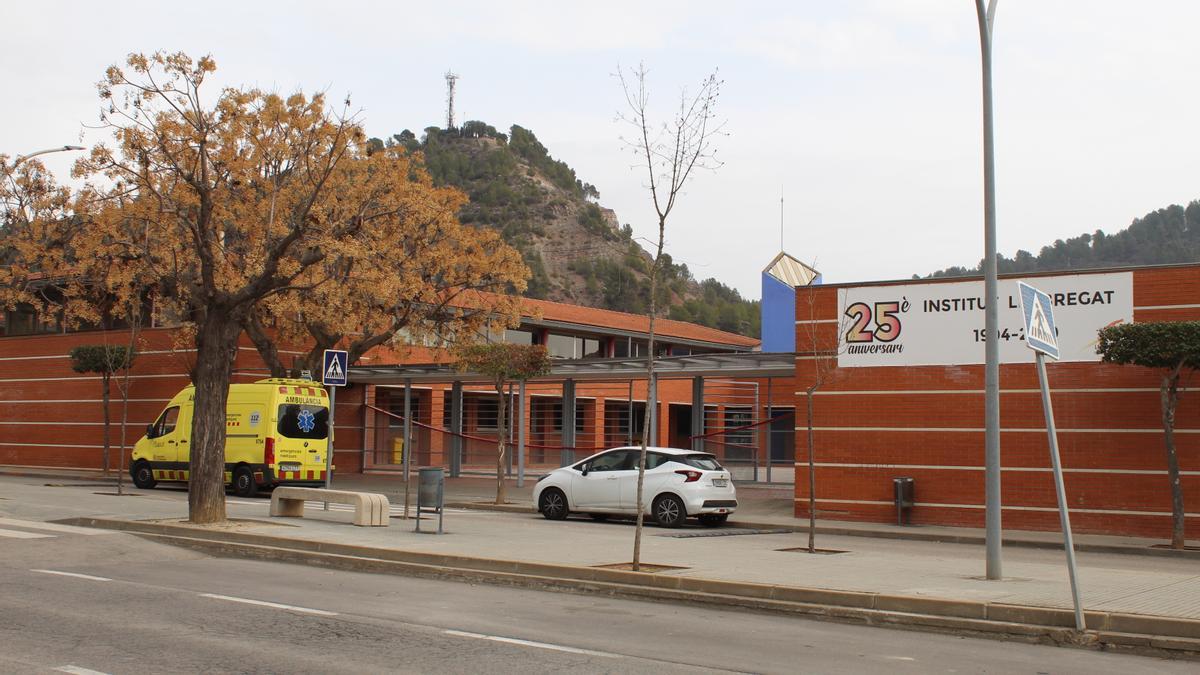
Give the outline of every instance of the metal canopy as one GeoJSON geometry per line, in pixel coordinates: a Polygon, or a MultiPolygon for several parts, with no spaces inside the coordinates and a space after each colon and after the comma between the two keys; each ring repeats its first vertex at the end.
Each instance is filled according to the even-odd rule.
{"type": "MultiPolygon", "coordinates": [[[[716,377],[790,377],[795,375],[795,353],[720,353],[656,358],[655,371],[659,378],[716,377]]],[[[414,382],[489,382],[488,377],[472,372],[461,372],[449,365],[429,364],[405,365],[388,366],[354,366],[349,369],[349,380],[354,383],[373,384],[402,384],[407,380],[414,382]]],[[[568,379],[579,381],[593,380],[636,379],[645,376],[646,362],[644,357],[631,358],[554,360],[549,373],[529,381],[550,381],[568,379]]]]}

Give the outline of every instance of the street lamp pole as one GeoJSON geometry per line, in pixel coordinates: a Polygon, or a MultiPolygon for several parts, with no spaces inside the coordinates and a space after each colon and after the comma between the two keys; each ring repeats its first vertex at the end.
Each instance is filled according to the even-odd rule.
{"type": "Polygon", "coordinates": [[[986,302],[985,311],[985,513],[986,579],[1001,580],[1001,480],[999,414],[999,376],[998,309],[999,299],[997,273],[995,182],[991,50],[995,11],[997,0],[989,0],[985,9],[984,0],[975,0],[980,35],[982,74],[984,156],[984,238],[985,250],[983,266],[986,302]]]}
{"type": "Polygon", "coordinates": [[[69,151],[76,151],[85,150],[86,148],[82,146],[67,145],[41,150],[24,155],[15,157],[12,167],[15,167],[21,163],[33,157],[56,152],[69,151]]]}

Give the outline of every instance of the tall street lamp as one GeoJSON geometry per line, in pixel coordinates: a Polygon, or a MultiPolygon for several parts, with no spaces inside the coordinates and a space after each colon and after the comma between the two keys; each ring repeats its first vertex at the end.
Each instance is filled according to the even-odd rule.
{"type": "Polygon", "coordinates": [[[982,75],[984,153],[984,236],[985,250],[983,266],[986,302],[985,313],[985,514],[986,578],[990,580],[1001,579],[1001,483],[999,409],[998,289],[996,251],[996,219],[991,52],[994,19],[997,0],[988,0],[986,8],[983,0],[976,0],[981,49],[982,75]]]}
{"type": "Polygon", "coordinates": [[[36,156],[50,153],[68,151],[79,151],[87,149],[83,146],[69,145],[65,145],[57,147],[45,149],[16,157],[12,166],[15,167],[24,161],[36,156]]]}

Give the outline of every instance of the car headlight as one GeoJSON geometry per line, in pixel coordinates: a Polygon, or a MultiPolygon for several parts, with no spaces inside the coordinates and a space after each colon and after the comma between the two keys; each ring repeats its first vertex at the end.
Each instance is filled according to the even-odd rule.
{"type": "Polygon", "coordinates": [[[543,474],[542,476],[538,477],[535,483],[540,481],[550,476],[550,474],[543,474]]]}

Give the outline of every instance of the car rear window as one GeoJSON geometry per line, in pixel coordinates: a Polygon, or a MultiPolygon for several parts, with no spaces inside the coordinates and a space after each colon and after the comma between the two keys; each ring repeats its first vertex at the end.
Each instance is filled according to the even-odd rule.
{"type": "Polygon", "coordinates": [[[317,405],[285,404],[278,407],[278,433],[284,437],[296,439],[326,439],[328,431],[328,409],[317,405]]]}
{"type": "Polygon", "coordinates": [[[703,470],[721,470],[722,468],[713,455],[703,454],[695,454],[674,458],[678,461],[689,466],[703,470]]]}

